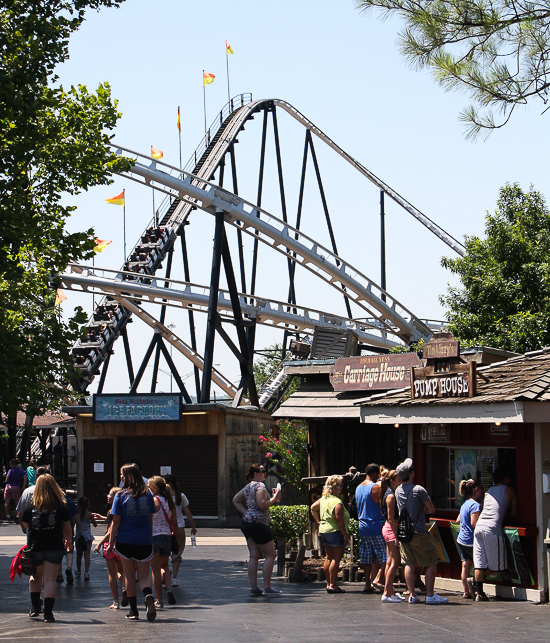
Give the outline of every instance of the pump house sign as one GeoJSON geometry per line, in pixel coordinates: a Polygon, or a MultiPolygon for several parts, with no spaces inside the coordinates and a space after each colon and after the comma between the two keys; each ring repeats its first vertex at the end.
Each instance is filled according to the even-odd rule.
{"type": "Polygon", "coordinates": [[[476,363],[473,361],[467,364],[461,363],[459,342],[448,332],[434,334],[434,340],[424,345],[423,353],[427,363],[425,367],[411,369],[410,385],[411,389],[411,399],[429,399],[455,397],[473,397],[476,393],[476,363]]]}
{"type": "Polygon", "coordinates": [[[402,353],[404,354],[377,355],[343,358],[339,358],[331,369],[330,380],[335,391],[348,391],[378,389],[386,390],[407,387],[410,383],[410,374],[411,368],[423,365],[416,353],[402,353]]]}

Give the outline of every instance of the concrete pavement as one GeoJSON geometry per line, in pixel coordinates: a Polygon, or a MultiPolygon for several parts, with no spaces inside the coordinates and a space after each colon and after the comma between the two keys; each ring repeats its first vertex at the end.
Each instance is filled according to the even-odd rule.
{"type": "MultiPolygon", "coordinates": [[[[257,643],[279,641],[297,642],[352,641],[368,638],[370,643],[408,640],[429,643],[453,641],[484,642],[547,642],[550,638],[550,606],[520,602],[492,601],[488,603],[476,603],[461,598],[460,594],[444,593],[451,601],[445,606],[382,604],[379,595],[362,595],[360,584],[344,584],[347,594],[327,595],[323,583],[289,584],[276,579],[273,586],[285,592],[280,599],[249,598],[246,567],[247,549],[239,529],[200,529],[197,538],[198,547],[186,549],[180,575],[180,586],[174,589],[178,605],[159,610],[156,622],[148,623],[140,600],[140,622],[128,622],[124,617],[126,610],[108,610],[111,601],[104,558],[92,552],[91,581],[75,580],[74,585],[59,584],[55,609],[56,623],[50,624],[28,619],[29,601],[27,577],[19,578],[12,584],[9,579],[9,565],[24,540],[18,525],[1,524],[0,533],[0,639],[53,641],[115,641],[129,638],[143,643],[161,640],[199,642],[246,642],[257,643]]],[[[99,538],[105,531],[100,526],[94,533],[99,538]]]]}

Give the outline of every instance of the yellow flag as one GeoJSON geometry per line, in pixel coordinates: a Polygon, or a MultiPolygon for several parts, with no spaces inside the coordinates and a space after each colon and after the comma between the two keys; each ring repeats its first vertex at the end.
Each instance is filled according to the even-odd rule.
{"type": "Polygon", "coordinates": [[[178,131],[181,133],[181,129],[180,114],[180,107],[178,107],[177,124],[178,131]]]}
{"type": "Polygon", "coordinates": [[[59,305],[68,298],[66,296],[61,289],[57,289],[56,294],[56,296],[55,305],[59,305]]]}
{"type": "Polygon", "coordinates": [[[95,241],[96,245],[94,248],[94,252],[98,253],[103,251],[107,245],[111,244],[113,242],[110,240],[102,240],[95,238],[95,241]]]}
{"type": "Polygon", "coordinates": [[[226,53],[229,54],[233,54],[234,52],[227,40],[226,41],[226,53]]]}
{"type": "Polygon", "coordinates": [[[204,85],[206,85],[211,84],[214,80],[216,75],[203,71],[203,79],[204,85]]]}
{"type": "Polygon", "coordinates": [[[124,206],[125,200],[125,190],[123,190],[119,195],[109,198],[105,200],[107,203],[116,205],[120,205],[124,206]]]}
{"type": "Polygon", "coordinates": [[[151,156],[156,159],[159,160],[163,157],[163,151],[157,149],[152,146],[151,147],[151,156]]]}

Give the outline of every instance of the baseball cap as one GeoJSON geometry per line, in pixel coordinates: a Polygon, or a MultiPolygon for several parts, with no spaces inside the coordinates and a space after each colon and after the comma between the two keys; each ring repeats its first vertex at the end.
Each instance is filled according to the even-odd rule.
{"type": "Polygon", "coordinates": [[[403,462],[397,466],[396,471],[397,475],[402,479],[407,478],[409,475],[410,471],[413,467],[413,462],[411,458],[408,458],[403,462]]]}

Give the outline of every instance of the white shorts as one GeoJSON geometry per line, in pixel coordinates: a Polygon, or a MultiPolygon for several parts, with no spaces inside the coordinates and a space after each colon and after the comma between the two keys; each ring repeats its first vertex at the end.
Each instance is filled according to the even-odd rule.
{"type": "Polygon", "coordinates": [[[474,534],[473,555],[474,569],[487,569],[493,571],[504,571],[508,569],[507,558],[505,536],[487,532],[475,530],[474,534]]]}

